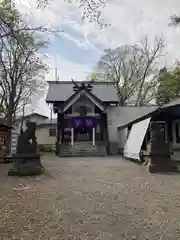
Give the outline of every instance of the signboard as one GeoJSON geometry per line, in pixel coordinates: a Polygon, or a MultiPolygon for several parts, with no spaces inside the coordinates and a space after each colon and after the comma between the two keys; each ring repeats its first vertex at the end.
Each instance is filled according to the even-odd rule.
{"type": "Polygon", "coordinates": [[[15,154],[16,152],[17,144],[19,133],[16,129],[12,129],[11,145],[11,154],[15,154]]]}
{"type": "Polygon", "coordinates": [[[1,146],[5,146],[7,141],[7,135],[5,135],[5,134],[0,132],[0,144],[1,146]]]}
{"type": "Polygon", "coordinates": [[[7,143],[8,139],[8,128],[2,127],[0,127],[0,145],[2,146],[6,146],[8,142],[7,143]]]}
{"type": "Polygon", "coordinates": [[[6,127],[0,124],[0,153],[2,157],[2,152],[4,155],[5,151],[4,153],[5,148],[7,149],[9,143],[8,139],[9,135],[9,131],[8,127],[6,127]]]}

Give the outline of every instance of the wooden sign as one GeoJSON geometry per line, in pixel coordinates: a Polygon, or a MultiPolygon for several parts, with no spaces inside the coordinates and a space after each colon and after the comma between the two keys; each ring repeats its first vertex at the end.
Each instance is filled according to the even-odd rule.
{"type": "Polygon", "coordinates": [[[5,127],[0,125],[0,145],[2,146],[6,146],[8,142],[8,128],[5,127]]]}
{"type": "Polygon", "coordinates": [[[4,135],[0,135],[0,145],[5,145],[6,140],[6,136],[4,135]]]}

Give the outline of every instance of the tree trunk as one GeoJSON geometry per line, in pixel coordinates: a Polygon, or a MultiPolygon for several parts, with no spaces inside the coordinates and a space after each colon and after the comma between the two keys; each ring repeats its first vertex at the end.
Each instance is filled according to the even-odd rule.
{"type": "Polygon", "coordinates": [[[13,120],[13,113],[12,108],[10,105],[7,111],[7,124],[8,126],[12,126],[13,120]]]}
{"type": "MultiPolygon", "coordinates": [[[[12,127],[13,123],[13,115],[12,106],[9,106],[7,113],[7,125],[11,127],[12,127]]],[[[11,150],[12,135],[12,129],[9,131],[8,138],[7,153],[10,154],[11,150]]]]}

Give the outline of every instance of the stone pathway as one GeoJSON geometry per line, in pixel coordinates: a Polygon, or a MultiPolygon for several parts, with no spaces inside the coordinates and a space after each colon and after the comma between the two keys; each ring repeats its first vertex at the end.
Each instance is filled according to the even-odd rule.
{"type": "Polygon", "coordinates": [[[6,173],[9,165],[0,165],[2,181],[0,187],[0,239],[4,240],[8,239],[43,240],[76,240],[117,240],[134,239],[143,240],[147,239],[152,240],[173,240],[180,239],[180,174],[172,175],[153,175],[149,174],[144,166],[138,165],[124,160],[119,157],[95,158],[67,158],[61,159],[47,154],[43,159],[43,164],[47,171],[43,176],[23,178],[10,177],[6,177],[6,173]]]}

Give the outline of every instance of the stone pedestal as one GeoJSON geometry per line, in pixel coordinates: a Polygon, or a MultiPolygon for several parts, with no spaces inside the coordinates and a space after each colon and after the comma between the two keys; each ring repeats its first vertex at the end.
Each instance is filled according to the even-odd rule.
{"type": "Polygon", "coordinates": [[[40,158],[40,153],[39,155],[38,150],[37,143],[35,133],[36,127],[36,123],[32,122],[28,122],[30,123],[27,123],[27,128],[25,132],[21,131],[20,135],[18,139],[17,148],[17,154],[13,156],[14,162],[11,169],[8,171],[8,175],[11,176],[26,176],[39,175],[44,173],[44,169],[41,163],[40,158]]]}
{"type": "Polygon", "coordinates": [[[44,168],[41,163],[40,159],[40,155],[38,154],[17,154],[12,157],[15,159],[11,169],[8,171],[8,175],[11,176],[27,176],[40,175],[44,173],[44,168]]]}
{"type": "Polygon", "coordinates": [[[171,159],[170,152],[166,151],[168,146],[166,145],[164,145],[165,152],[151,152],[150,155],[149,171],[150,173],[159,172],[167,172],[172,171],[171,166],[172,168],[171,163],[171,159]]]}

